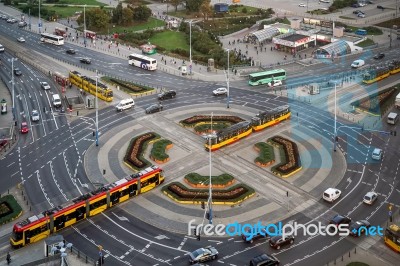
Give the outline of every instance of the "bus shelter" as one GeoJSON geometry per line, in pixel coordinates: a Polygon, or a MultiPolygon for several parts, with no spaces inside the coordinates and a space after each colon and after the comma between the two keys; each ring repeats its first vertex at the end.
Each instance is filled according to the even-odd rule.
{"type": "Polygon", "coordinates": [[[344,55],[351,54],[351,48],[349,44],[345,41],[341,40],[337,40],[339,41],[334,42],[319,48],[314,51],[313,54],[315,58],[331,58],[344,55]]]}
{"type": "Polygon", "coordinates": [[[264,29],[250,33],[247,37],[248,37],[248,41],[253,42],[258,42],[260,43],[266,40],[272,40],[273,37],[280,34],[280,32],[277,28],[273,27],[269,27],[264,29]]]}

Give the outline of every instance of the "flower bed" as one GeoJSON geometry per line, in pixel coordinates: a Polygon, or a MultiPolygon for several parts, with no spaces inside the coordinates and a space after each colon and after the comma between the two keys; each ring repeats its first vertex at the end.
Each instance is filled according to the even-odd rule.
{"type": "Polygon", "coordinates": [[[386,89],[368,96],[356,101],[352,102],[351,105],[360,110],[366,112],[371,113],[375,115],[380,115],[385,113],[388,108],[390,108],[394,101],[397,94],[398,94],[399,90],[394,87],[393,87],[386,89]]]}
{"type": "Polygon", "coordinates": [[[275,156],[273,146],[270,145],[264,142],[259,142],[254,145],[254,149],[258,152],[259,152],[259,155],[254,161],[258,166],[265,167],[274,163],[275,161],[275,156]]]}
{"type": "Polygon", "coordinates": [[[144,134],[137,136],[131,140],[124,158],[124,162],[125,162],[131,167],[137,170],[139,170],[147,167],[151,165],[151,163],[146,160],[143,156],[143,154],[146,148],[149,141],[153,141],[161,137],[157,134],[153,132],[149,132],[144,134]]]}
{"type": "Polygon", "coordinates": [[[287,177],[297,172],[302,168],[299,154],[298,149],[296,143],[289,140],[280,136],[274,136],[267,141],[272,144],[281,146],[283,151],[284,156],[281,156],[282,162],[271,169],[273,173],[282,177],[287,177]]]}
{"type": "MultiPolygon", "coordinates": [[[[199,188],[205,188],[209,187],[209,176],[203,176],[196,173],[188,173],[184,178],[185,182],[192,187],[199,188]]],[[[212,176],[212,188],[224,188],[233,184],[234,182],[234,177],[230,175],[225,173],[218,176],[212,176]]]]}
{"type": "MultiPolygon", "coordinates": [[[[206,123],[210,124],[211,120],[211,116],[207,115],[197,115],[190,117],[180,121],[180,124],[186,127],[193,127],[200,123],[206,123]]],[[[245,120],[237,116],[213,116],[213,122],[228,122],[232,124],[236,124],[245,120]]]]}
{"type": "MultiPolygon", "coordinates": [[[[185,203],[200,204],[208,199],[209,195],[209,189],[191,189],[186,187],[177,181],[163,187],[162,191],[171,198],[181,203],[185,203]]],[[[218,190],[216,189],[212,191],[212,200],[213,204],[234,204],[242,201],[254,195],[255,193],[254,189],[244,184],[238,184],[226,190],[218,190]]]]}
{"type": "MultiPolygon", "coordinates": [[[[211,124],[209,123],[207,124],[201,124],[197,125],[194,127],[194,131],[199,134],[211,132],[211,124]]],[[[213,121],[212,130],[215,131],[219,131],[230,126],[232,124],[228,123],[220,122],[214,123],[213,121]]]]}
{"type": "Polygon", "coordinates": [[[172,142],[169,140],[163,139],[155,142],[154,143],[152,149],[150,153],[150,158],[156,162],[159,163],[164,163],[170,160],[169,156],[165,151],[170,148],[172,147],[172,142]]]}

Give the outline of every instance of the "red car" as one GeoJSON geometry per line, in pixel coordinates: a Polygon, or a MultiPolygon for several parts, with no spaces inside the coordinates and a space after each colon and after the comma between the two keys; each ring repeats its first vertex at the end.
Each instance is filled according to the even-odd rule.
{"type": "Polygon", "coordinates": [[[30,132],[29,131],[29,130],[28,126],[26,122],[22,122],[21,125],[21,132],[22,134],[30,132]]]}

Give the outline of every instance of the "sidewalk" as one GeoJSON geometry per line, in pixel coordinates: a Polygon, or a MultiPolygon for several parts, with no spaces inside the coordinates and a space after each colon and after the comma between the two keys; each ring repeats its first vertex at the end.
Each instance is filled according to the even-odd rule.
{"type": "Polygon", "coordinates": [[[358,247],[344,254],[342,255],[344,256],[339,257],[335,260],[326,265],[328,265],[345,266],[352,262],[360,262],[365,263],[370,266],[389,266],[393,265],[386,262],[372,253],[368,251],[358,247]]]}

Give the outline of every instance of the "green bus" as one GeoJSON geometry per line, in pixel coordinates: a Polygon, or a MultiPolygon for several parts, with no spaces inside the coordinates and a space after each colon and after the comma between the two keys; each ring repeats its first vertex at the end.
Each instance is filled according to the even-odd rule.
{"type": "Polygon", "coordinates": [[[260,85],[272,82],[272,80],[285,80],[286,78],[286,71],[283,69],[275,69],[275,70],[253,73],[249,75],[249,85],[255,86],[256,85],[260,85]]]}

